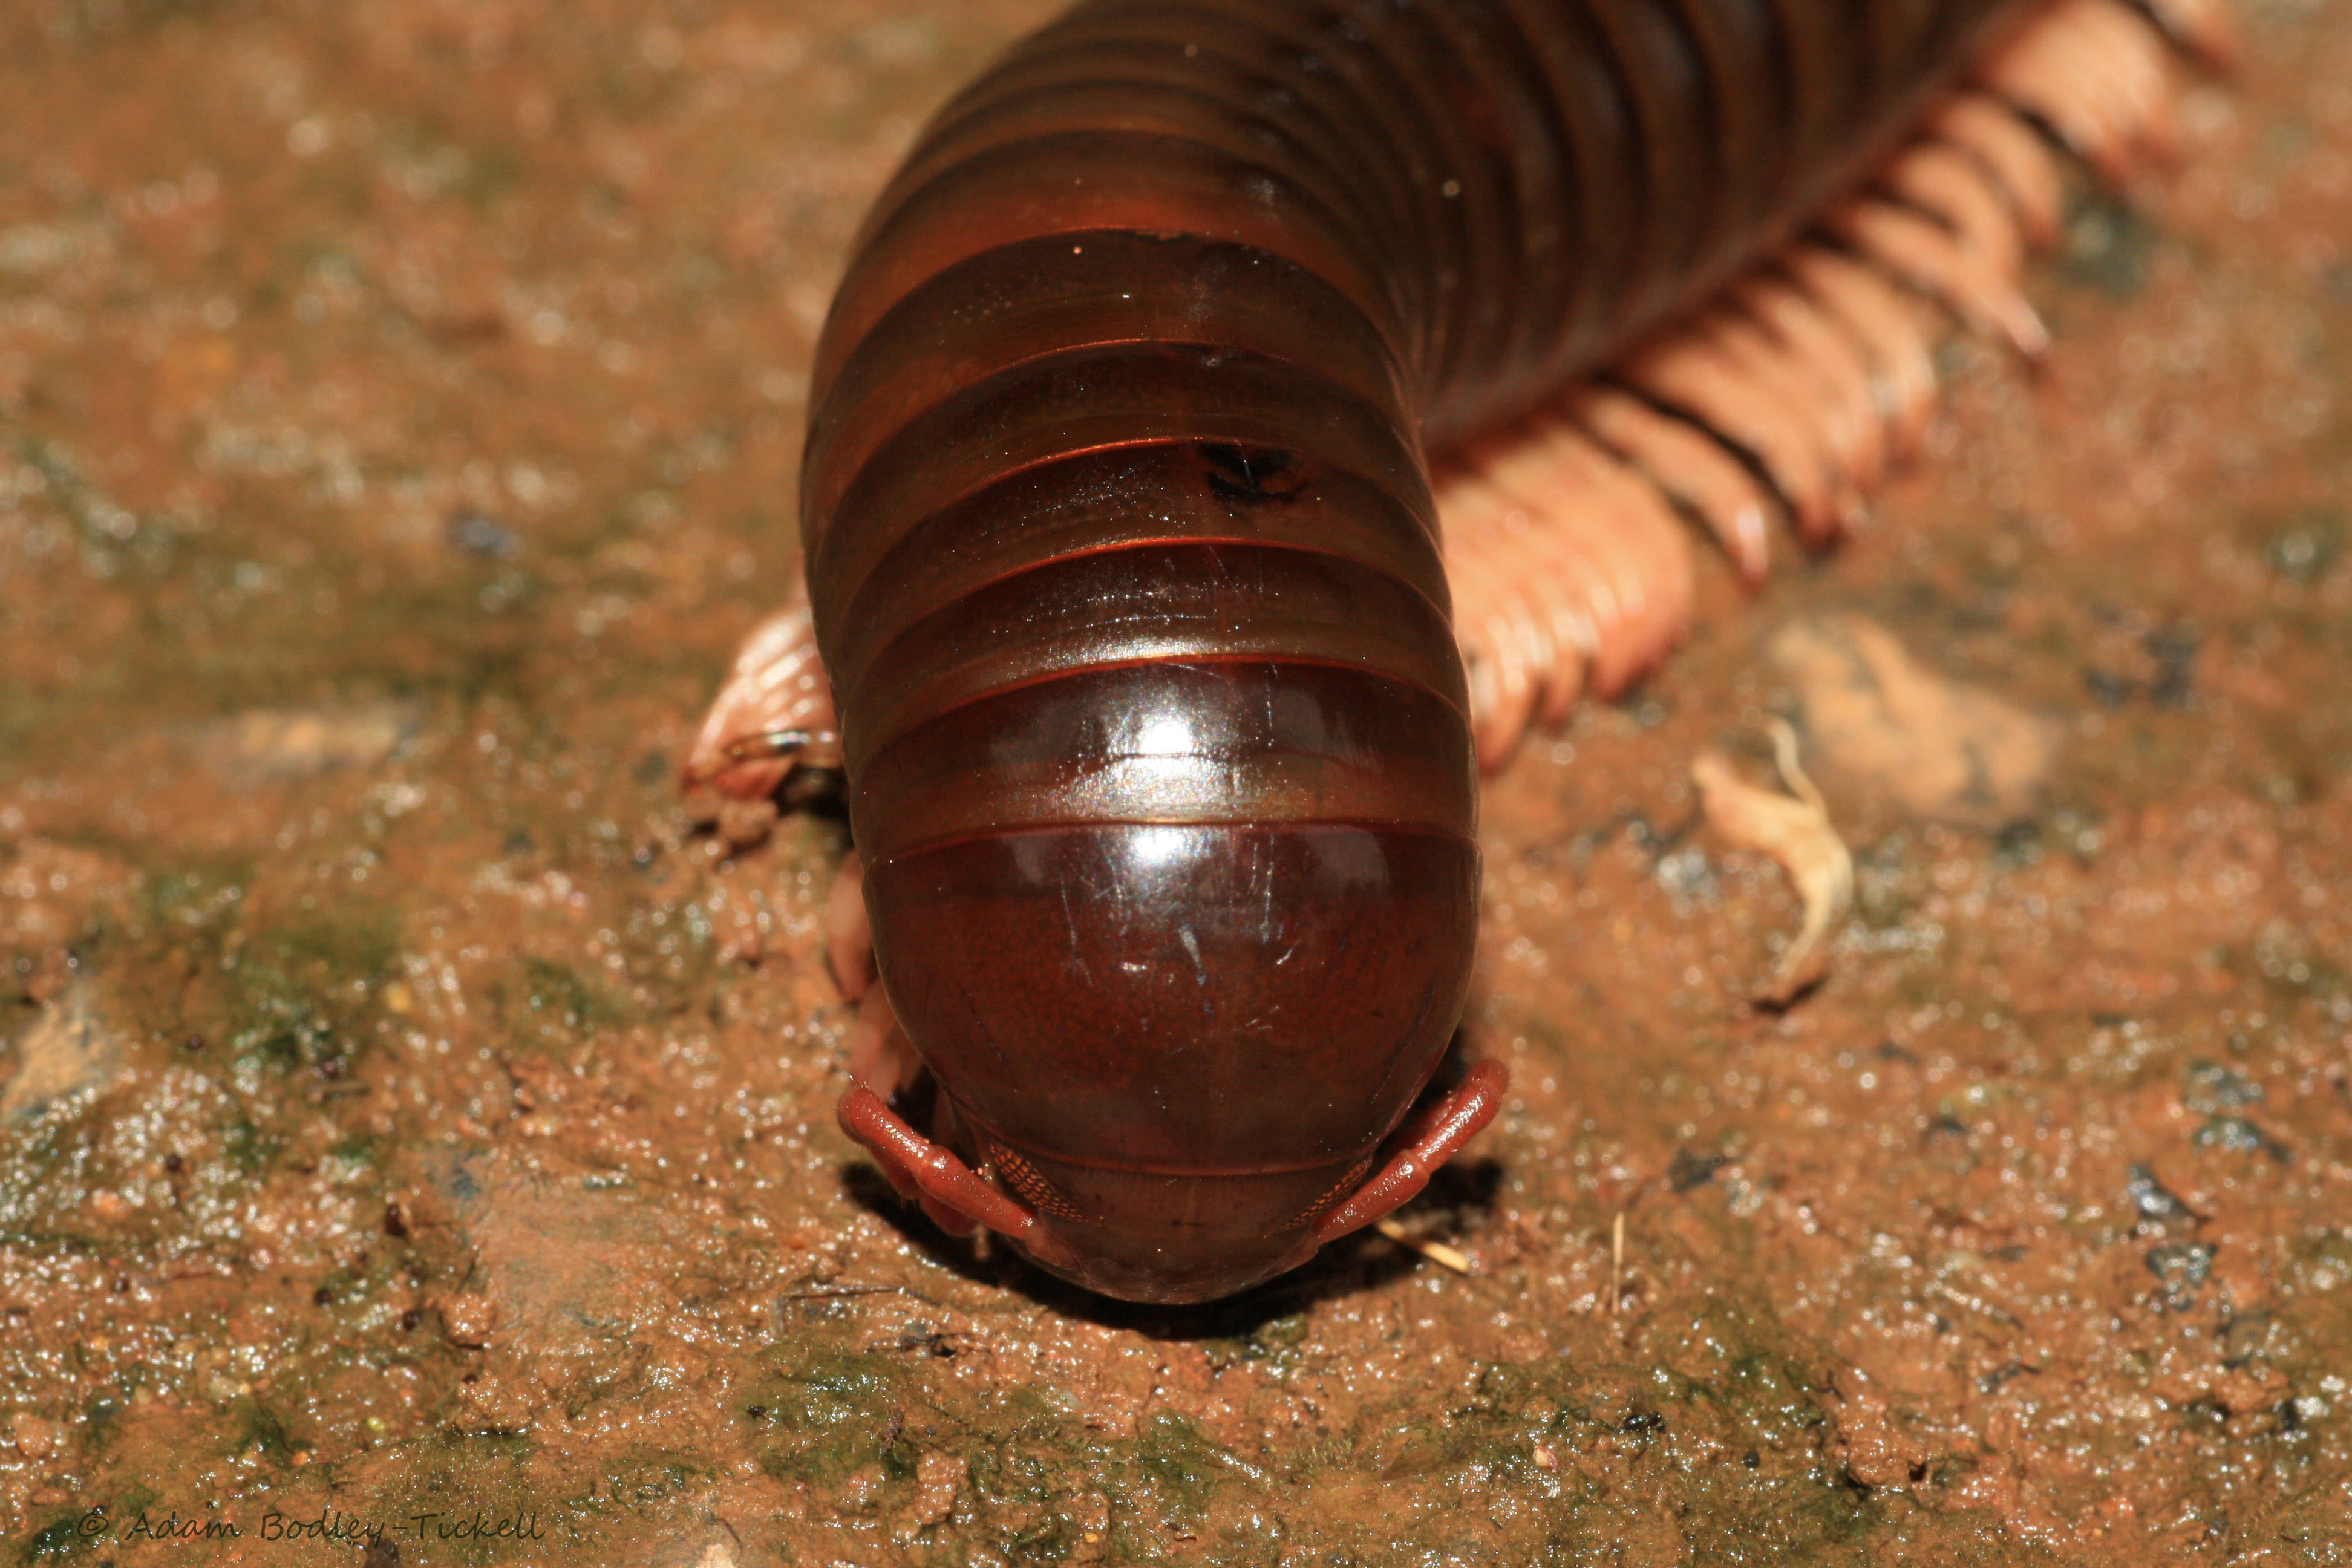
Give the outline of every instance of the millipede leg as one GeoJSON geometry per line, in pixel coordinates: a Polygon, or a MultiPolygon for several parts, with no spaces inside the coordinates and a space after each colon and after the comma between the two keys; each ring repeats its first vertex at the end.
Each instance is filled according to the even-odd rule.
{"type": "Polygon", "coordinates": [[[872,1155],[900,1195],[915,1199],[932,1220],[952,1234],[967,1235],[976,1223],[1016,1240],[1027,1235],[1036,1222],[1034,1215],[986,1183],[952,1152],[915,1132],[869,1087],[856,1083],[839,1103],[835,1118],[843,1131],[872,1155]]]}
{"type": "Polygon", "coordinates": [[[1930,122],[1930,133],[1965,154],[1989,173],[2001,190],[2028,243],[2038,249],[2055,244],[2063,202],[2063,176],[2054,157],[2031,126],[1995,99],[1980,91],[1963,92],[1930,122]]]}
{"type": "Polygon", "coordinates": [[[1839,430],[1843,484],[1857,492],[1876,484],[1888,462],[1888,418],[1874,391],[1871,368],[1857,343],[1780,276],[1766,273],[1752,278],[1736,291],[1737,304],[1804,371],[1839,430]]]}
{"type": "Polygon", "coordinates": [[[898,1026],[894,1007],[886,992],[877,986],[870,923],[863,896],[862,863],[854,850],[845,858],[827,902],[824,923],[828,964],[845,998],[856,1004],[857,1011],[848,1037],[851,1077],[887,1099],[912,1087],[922,1071],[922,1061],[898,1026]]]}
{"type": "Polygon", "coordinates": [[[2002,338],[2024,359],[2037,360],[2048,350],[2048,330],[2014,285],[1988,260],[1964,250],[1950,233],[1920,214],[1883,202],[1864,199],[1846,204],[1829,214],[1826,226],[1904,280],[1943,303],[1966,324],[1986,335],[2002,338]]]}
{"type": "Polygon", "coordinates": [[[1986,90],[2040,120],[2113,186],[2127,184],[2144,154],[2160,155],[2170,132],[2160,44],[2156,32],[2105,0],[2066,0],[1988,63],[1979,78],[1986,90]]]}
{"type": "Polygon", "coordinates": [[[1557,724],[1580,695],[1620,693],[1682,637],[1692,595],[1690,563],[1664,501],[1704,522],[1749,584],[1761,579],[1769,558],[1766,513],[1782,510],[1808,544],[1827,545],[1864,514],[1866,494],[1890,467],[1917,452],[1937,398],[1935,306],[2033,362],[2047,349],[2048,330],[2019,288],[2025,255],[2056,237],[2063,188],[2052,139],[2070,145],[2116,182],[2169,151],[2174,136],[2162,31],[2215,37],[2212,0],[2054,0],[2047,14],[1979,66],[1977,85],[1952,97],[1867,188],[1821,215],[1818,238],[1793,245],[1670,331],[1653,336],[1561,402],[1461,451],[1435,490],[1481,766],[1499,767],[1531,723],[1557,724]]]}
{"type": "Polygon", "coordinates": [[[871,927],[863,894],[862,860],[854,849],[846,855],[827,900],[824,919],[827,960],[835,980],[846,1000],[861,1001],[872,986],[876,973],[871,927]]]}
{"type": "Polygon", "coordinates": [[[1792,406],[1723,346],[1708,321],[1703,327],[1663,337],[1621,363],[1615,374],[1634,391],[1753,458],[1773,484],[1807,542],[1824,543],[1836,533],[1830,478],[1822,465],[1822,450],[1808,422],[1811,411],[1792,406]]]}
{"type": "Polygon", "coordinates": [[[1748,584],[1761,583],[1769,565],[1769,517],[1780,503],[1737,458],[1706,434],[1620,390],[1599,384],[1583,390],[1568,412],[1582,428],[1634,467],[1679,505],[1697,515],[1748,584]]]}
{"type": "Polygon", "coordinates": [[[1496,553],[1486,542],[1507,531],[1510,521],[1508,502],[1471,479],[1454,495],[1455,508],[1444,524],[1448,575],[1470,679],[1475,740],[1481,766],[1491,772],[1508,758],[1533,711],[1542,680],[1557,661],[1551,631],[1519,584],[1486,568],[1496,553]]]}
{"type": "Polygon", "coordinates": [[[2146,0],[2145,6],[2167,34],[2200,56],[2212,68],[2229,69],[2237,60],[2240,45],[2231,8],[2222,0],[2146,0]]]}
{"type": "Polygon", "coordinates": [[[1378,1221],[1423,1191],[1433,1173],[1495,1118],[1508,1083],[1507,1070],[1491,1059],[1474,1064],[1459,1087],[1426,1111],[1419,1122],[1408,1131],[1406,1143],[1380,1171],[1316,1226],[1315,1237],[1319,1246],[1378,1221]]]}
{"type": "Polygon", "coordinates": [[[1969,155],[1948,144],[1927,140],[1890,165],[1884,182],[1905,203],[1934,216],[1950,227],[1963,248],[1975,254],[2000,278],[2013,278],[2020,273],[2024,259],[2025,239],[1994,178],[1969,155]]]}
{"type": "Polygon", "coordinates": [[[1865,348],[1885,393],[1893,449],[1899,458],[1916,454],[1937,402],[1937,380],[1927,338],[1916,317],[1925,306],[1913,307],[1899,289],[1861,262],[1815,245],[1799,246],[1787,259],[1789,273],[1815,304],[1850,329],[1865,348]]]}
{"type": "MultiPolygon", "coordinates": [[[[1596,659],[1592,680],[1597,692],[1613,698],[1659,664],[1687,634],[1696,589],[1691,543],[1685,528],[1657,488],[1643,483],[1633,469],[1576,426],[1563,423],[1557,428],[1551,443],[1568,456],[1597,506],[1583,529],[1596,552],[1613,556],[1619,600],[1633,612],[1620,661],[1596,659]]],[[[1548,504],[1563,520],[1577,515],[1556,500],[1548,504]]],[[[1556,723],[1567,717],[1564,710],[1550,721],[1556,723]]]]}
{"type": "Polygon", "coordinates": [[[885,991],[877,987],[869,990],[860,1002],[848,1037],[851,1078],[886,1098],[911,1089],[921,1075],[924,1065],[899,1026],[893,1005],[885,991]]]}

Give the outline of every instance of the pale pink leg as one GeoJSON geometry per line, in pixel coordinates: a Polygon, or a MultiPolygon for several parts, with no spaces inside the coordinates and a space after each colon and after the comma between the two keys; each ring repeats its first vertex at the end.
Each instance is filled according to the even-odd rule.
{"type": "Polygon", "coordinates": [[[1572,567],[1560,561],[1558,542],[1532,512],[1517,507],[1514,497],[1514,515],[1527,514],[1528,524],[1517,531],[1487,535],[1485,547],[1494,557],[1483,562],[1482,581],[1508,580],[1511,591],[1531,612],[1538,635],[1531,651],[1540,661],[1531,663],[1531,700],[1540,711],[1521,715],[1508,733],[1504,733],[1498,714],[1489,767],[1501,765],[1527,726],[1570,704],[1580,692],[1599,639],[1591,603],[1572,567]]]}
{"type": "Polygon", "coordinates": [[[1870,354],[1886,390],[1889,424],[1897,455],[1915,454],[1936,404],[1937,380],[1927,336],[1917,318],[1926,306],[1915,306],[1893,285],[1859,262],[1813,245],[1799,246],[1786,260],[1792,278],[1816,303],[1846,324],[1870,354]]]}
{"type": "Polygon", "coordinates": [[[1874,387],[1871,368],[1853,338],[1782,278],[1767,274],[1753,279],[1738,290],[1738,302],[1776,338],[1788,354],[1805,370],[1819,395],[1837,412],[1846,484],[1856,490],[1877,482],[1887,463],[1887,421],[1874,387]]]}
{"type": "Polygon", "coordinates": [[[784,605],[755,629],[740,649],[690,749],[681,774],[687,787],[708,786],[736,798],[759,798],[772,794],[799,768],[839,766],[839,735],[830,687],[816,649],[812,614],[803,585],[797,584],[784,605]]]}
{"type": "Polygon", "coordinates": [[[2138,172],[2138,132],[2142,98],[2127,60],[2107,48],[2089,21],[2096,7],[2095,0],[2061,0],[2045,23],[2053,58],[2063,60],[2066,78],[2077,96],[2105,122],[2126,176],[2138,172]]]}
{"type": "Polygon", "coordinates": [[[2226,0],[2149,0],[2149,8],[2168,35],[2198,54],[2212,68],[2228,69],[2234,66],[2240,55],[2240,42],[2232,11],[2226,0]]]}
{"type": "MultiPolygon", "coordinates": [[[[1547,450],[1545,436],[1528,428],[1509,443],[1486,450],[1475,482],[1517,526],[1487,533],[1475,547],[1487,552],[1488,577],[1510,583],[1545,615],[1551,660],[1538,685],[1538,697],[1580,689],[1588,676],[1598,680],[1602,661],[1611,658],[1628,612],[1620,584],[1597,561],[1580,530],[1562,529],[1556,503],[1586,503],[1547,450]]],[[[1518,719],[1521,731],[1533,718],[1532,710],[1518,719]]]]}
{"type": "Polygon", "coordinates": [[[912,1088],[921,1075],[924,1064],[899,1026],[887,993],[878,986],[869,991],[859,1003],[848,1038],[851,1078],[887,1099],[912,1088]]]}
{"type": "Polygon", "coordinates": [[[1486,553],[1487,591],[1500,594],[1510,606],[1520,666],[1527,678],[1524,707],[1514,704],[1506,733],[1503,713],[1497,715],[1496,733],[1506,747],[1516,747],[1520,735],[1565,672],[1580,672],[1582,660],[1575,646],[1562,641],[1561,630],[1572,623],[1558,595],[1548,591],[1546,574],[1536,564],[1554,552],[1557,542],[1548,538],[1535,515],[1516,498],[1493,486],[1496,493],[1507,495],[1507,505],[1501,513],[1501,524],[1473,536],[1470,548],[1486,553]]]}
{"type": "Polygon", "coordinates": [[[2011,279],[2001,277],[1989,263],[1963,250],[1952,234],[1919,214],[1880,201],[1866,198],[1843,204],[1827,216],[1826,226],[1915,287],[1945,303],[1969,326],[2007,341],[2024,359],[2037,360],[2048,350],[2048,331],[2011,279]]]}
{"type": "Polygon", "coordinates": [[[983,1181],[950,1151],[916,1133],[869,1088],[856,1083],[844,1097],[837,1109],[837,1121],[845,1133],[872,1154],[895,1188],[904,1196],[915,1198],[933,1221],[955,1235],[968,1234],[976,1223],[1014,1240],[1025,1237],[1034,1225],[1034,1215],[983,1181]]]}
{"type": "Polygon", "coordinates": [[[1520,583],[1532,600],[1550,607],[1556,624],[1574,627],[1579,639],[1563,664],[1558,655],[1540,692],[1540,709],[1528,717],[1528,727],[1565,715],[1589,682],[1595,690],[1609,689],[1623,661],[1632,626],[1643,609],[1639,586],[1601,544],[1598,498],[1572,491],[1549,500],[1532,499],[1516,487],[1507,492],[1532,520],[1528,531],[1509,541],[1508,554],[1496,563],[1496,570],[1520,583]],[[1571,521],[1561,503],[1573,507],[1580,515],[1571,521]]]}
{"type": "Polygon", "coordinates": [[[1487,564],[1514,583],[1549,616],[1555,661],[1545,682],[1541,720],[1553,723],[1565,717],[1589,677],[1596,691],[1620,691],[1679,638],[1687,622],[1691,590],[1690,557],[1682,529],[1660,494],[1571,423],[1551,420],[1479,454],[1478,477],[1527,527],[1488,537],[1496,558],[1487,564]]]}
{"type": "Polygon", "coordinates": [[[1471,1067],[1462,1084],[1444,1099],[1433,1106],[1407,1133],[1405,1144],[1381,1169],[1314,1227],[1316,1242],[1323,1245],[1379,1220],[1422,1193],[1435,1172],[1497,1114],[1509,1081],[1507,1069],[1494,1060],[1483,1060],[1471,1067]]]}
{"type": "Polygon", "coordinates": [[[1481,765],[1491,771],[1507,760],[1537,701],[1542,672],[1555,657],[1549,630],[1521,587],[1496,570],[1497,552],[1492,542],[1509,532],[1509,507],[1471,475],[1442,482],[1440,511],[1449,580],[1455,604],[1456,632],[1470,668],[1473,689],[1473,727],[1481,765]]]}
{"type": "Polygon", "coordinates": [[[1457,623],[1471,676],[1475,735],[1482,764],[1491,769],[1507,758],[1530,723],[1563,720],[1589,680],[1602,693],[1619,692],[1664,655],[1686,630],[1695,591],[1690,545],[1664,495],[1573,421],[1539,421],[1471,450],[1436,489],[1457,623]]]}
{"type": "Polygon", "coordinates": [[[1969,155],[1991,174],[2004,194],[2027,241],[2038,249],[2055,242],[2064,197],[2061,172],[2044,140],[2008,107],[1980,91],[1969,91],[1958,96],[1931,121],[1931,132],[1969,155]]]}
{"type": "MultiPolygon", "coordinates": [[[[1515,478],[1507,467],[1497,470],[1497,480],[1525,497],[1559,543],[1561,563],[1576,581],[1591,583],[1595,605],[1603,587],[1615,610],[1614,623],[1598,629],[1591,678],[1596,692],[1613,697],[1664,658],[1686,632],[1695,588],[1687,536],[1661,495],[1575,426],[1563,422],[1550,426],[1534,444],[1540,462],[1532,461],[1515,478]]],[[[1546,714],[1553,723],[1566,715],[1564,702],[1546,714]]]]}
{"type": "Polygon", "coordinates": [[[2084,0],[2064,0],[1985,65],[1980,79],[1986,89],[2041,119],[2112,185],[2126,184],[2134,173],[2135,138],[2128,77],[2100,50],[2086,46],[2079,18],[2072,13],[2084,0]]]}
{"type": "Polygon", "coordinates": [[[1777,502],[1741,462],[1703,432],[1615,388],[1597,384],[1580,391],[1567,412],[1601,443],[1629,461],[1676,502],[1696,514],[1716,538],[1742,578],[1752,585],[1762,581],[1769,567],[1768,512],[1777,510],[1777,502]]]}
{"type": "Polygon", "coordinates": [[[854,849],[845,856],[827,900],[824,920],[827,957],[835,983],[846,999],[856,1002],[866,995],[876,975],[870,923],[863,896],[862,860],[854,849]]]}
{"type": "Polygon", "coordinates": [[[2131,174],[2126,142],[2101,98],[2080,90],[2080,73],[2056,48],[2052,39],[2039,29],[2032,29],[2021,42],[1990,62],[1981,79],[1985,89],[2044,123],[2068,149],[2091,165],[2104,182],[2115,186],[2126,183],[2131,174]]]}
{"type": "Polygon", "coordinates": [[[1864,438],[1815,370],[1734,302],[1711,316],[1713,336],[1727,358],[1789,410],[1810,444],[1812,481],[1826,500],[1828,520],[1817,542],[1830,542],[1856,505],[1852,472],[1854,452],[1864,438]]]}
{"type": "Polygon", "coordinates": [[[1521,648],[1517,606],[1479,561],[1463,547],[1449,542],[1446,554],[1447,572],[1454,600],[1456,634],[1465,660],[1473,732],[1481,770],[1492,773],[1509,758],[1512,742],[1533,702],[1532,683],[1521,648]]]}
{"type": "MultiPolygon", "coordinates": [[[[1539,624],[1546,664],[1534,681],[1537,694],[1555,704],[1564,694],[1570,702],[1581,691],[1601,639],[1594,596],[1561,560],[1558,542],[1546,537],[1531,511],[1483,474],[1470,482],[1485,506],[1523,521],[1516,531],[1491,530],[1478,536],[1476,578],[1486,584],[1509,584],[1509,590],[1527,603],[1539,624]],[[1538,573],[1528,569],[1536,558],[1549,562],[1549,569],[1538,573]]],[[[1529,720],[1526,713],[1517,714],[1493,766],[1498,765],[1529,720]]]]}
{"type": "Polygon", "coordinates": [[[2169,163],[2179,153],[2178,125],[2173,110],[2174,92],[2166,74],[2167,58],[2163,40],[2144,16],[2116,0],[2074,0],[2067,17],[2084,57],[2095,56],[2105,63],[2128,134],[2141,152],[2155,162],[2169,163]]]}
{"type": "Polygon", "coordinates": [[[1939,142],[1927,141],[1891,163],[1885,179],[1885,186],[1908,204],[1936,216],[1952,229],[1963,247],[1981,258],[1998,277],[2013,278],[2021,272],[2024,257],[2023,237],[1990,176],[1966,153],[1939,142]]]}
{"type": "Polygon", "coordinates": [[[1477,561],[1450,531],[1444,552],[1456,638],[1464,655],[1472,726],[1482,770],[1491,771],[1499,764],[1488,733],[1495,714],[1516,700],[1517,689],[1524,687],[1524,672],[1513,670],[1509,650],[1514,635],[1497,597],[1477,561]]]}
{"type": "Polygon", "coordinates": [[[1834,530],[1830,487],[1823,482],[1817,445],[1804,426],[1802,410],[1790,408],[1728,354],[1708,331],[1684,330],[1668,334],[1618,366],[1617,374],[1636,390],[1752,454],[1786,500],[1801,536],[1811,542],[1828,539],[1834,530]]]}
{"type": "Polygon", "coordinates": [[[1552,664],[1545,673],[1541,708],[1532,721],[1551,725],[1560,721],[1582,693],[1592,661],[1591,645],[1597,644],[1588,604],[1569,574],[1558,570],[1529,574],[1528,592],[1548,627],[1552,664]]]}

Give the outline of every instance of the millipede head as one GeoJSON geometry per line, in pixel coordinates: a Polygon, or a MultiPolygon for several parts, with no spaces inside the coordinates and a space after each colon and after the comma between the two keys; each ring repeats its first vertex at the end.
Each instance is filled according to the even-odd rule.
{"type": "Polygon", "coordinates": [[[1383,825],[1095,823],[969,838],[872,860],[864,885],[884,983],[898,1022],[940,1091],[933,1138],[1022,1217],[1010,1229],[952,1200],[1048,1271],[1108,1296],[1152,1301],[1202,1300],[1240,1290],[1305,1262],[1332,1233],[1326,1222],[1386,1168],[1374,1160],[1442,1059],[1460,1013],[1475,934],[1476,848],[1463,838],[1383,825]]]}

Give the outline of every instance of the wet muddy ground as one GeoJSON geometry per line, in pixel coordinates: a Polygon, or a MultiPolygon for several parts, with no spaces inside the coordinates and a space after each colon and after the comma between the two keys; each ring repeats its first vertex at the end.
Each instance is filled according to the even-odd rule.
{"type": "Polygon", "coordinates": [[[0,12],[0,1551],[27,1562],[359,1560],[406,1563],[2352,1563],[2352,6],[2258,4],[2242,78],[2185,102],[2186,173],[2132,208],[2086,202],[2039,285],[2062,345],[2040,380],[1963,345],[1935,459],[1883,498],[1873,533],[1746,603],[1719,572],[1694,645],[1633,699],[1535,742],[1488,791],[1486,934],[1467,1040],[1515,1075],[1506,1114],[1405,1217],[1468,1255],[1467,1276],[1370,1237],[1244,1300],[1179,1312],[1092,1301],[911,1220],[831,1126],[847,1016],[818,960],[818,912],[844,837],[827,818],[698,820],[670,782],[700,703],[793,558],[792,482],[812,342],[844,244],[920,114],[1045,5],[18,0],[0,12]],[[1753,1006],[1799,917],[1786,877],[1700,823],[1689,765],[1710,747],[1763,783],[1774,716],[1795,720],[1857,873],[1825,984],[1785,1013],[1753,1006]]]}

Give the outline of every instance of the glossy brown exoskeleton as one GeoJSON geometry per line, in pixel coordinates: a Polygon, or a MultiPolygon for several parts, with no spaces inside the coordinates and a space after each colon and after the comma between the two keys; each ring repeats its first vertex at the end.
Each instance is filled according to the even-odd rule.
{"type": "Polygon", "coordinates": [[[940,113],[870,217],[819,345],[803,495],[810,602],[832,693],[885,1008],[937,1090],[927,1125],[909,1125],[887,1100],[897,1076],[851,1090],[842,1121],[939,1219],[988,1225],[1050,1270],[1116,1297],[1182,1301],[1244,1289],[1395,1205],[1496,1110],[1503,1075],[1482,1064],[1404,1127],[1461,1018],[1478,921],[1477,777],[1425,454],[1518,413],[1727,277],[1874,166],[1932,91],[2019,5],[1980,0],[1098,0],[1024,42],[940,113]]]}

